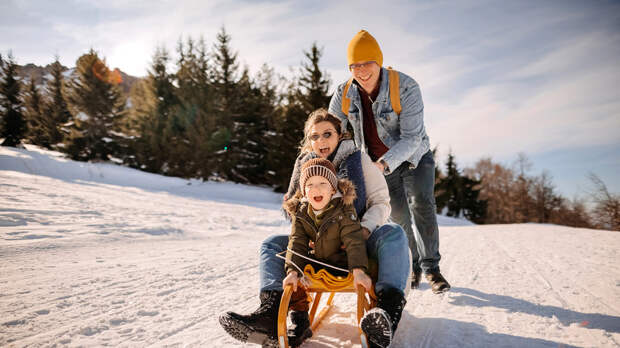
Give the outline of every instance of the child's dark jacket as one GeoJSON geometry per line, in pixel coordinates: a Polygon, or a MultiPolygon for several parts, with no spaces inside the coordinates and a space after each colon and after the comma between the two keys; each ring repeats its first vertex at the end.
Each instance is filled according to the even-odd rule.
{"type": "MultiPolygon", "coordinates": [[[[338,183],[338,187],[343,197],[332,198],[330,202],[333,206],[321,220],[320,226],[317,228],[312,218],[308,213],[309,202],[302,198],[301,192],[297,192],[294,197],[284,202],[283,206],[292,218],[292,229],[287,248],[307,257],[310,251],[309,242],[314,241],[314,258],[338,267],[352,269],[359,268],[367,271],[368,263],[366,244],[362,231],[353,203],[356,197],[354,185],[349,180],[341,179],[338,183]]],[[[298,270],[290,263],[293,262],[303,270],[305,266],[309,261],[288,251],[286,257],[286,271],[298,270]]]]}

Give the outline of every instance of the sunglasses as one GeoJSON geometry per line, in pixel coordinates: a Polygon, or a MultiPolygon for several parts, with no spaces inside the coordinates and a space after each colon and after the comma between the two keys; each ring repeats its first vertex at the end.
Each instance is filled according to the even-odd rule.
{"type": "Polygon", "coordinates": [[[349,65],[349,69],[351,70],[355,70],[361,68],[366,68],[370,67],[371,64],[375,63],[375,61],[368,61],[366,62],[353,64],[349,65]]]}
{"type": "Polygon", "coordinates": [[[326,131],[321,135],[317,134],[313,134],[309,137],[312,141],[316,141],[320,139],[321,137],[321,136],[325,139],[329,139],[335,133],[332,131],[326,131]]]}

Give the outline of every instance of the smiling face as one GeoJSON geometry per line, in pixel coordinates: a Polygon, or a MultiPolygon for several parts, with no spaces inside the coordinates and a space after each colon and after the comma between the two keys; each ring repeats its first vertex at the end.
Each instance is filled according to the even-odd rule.
{"type": "Polygon", "coordinates": [[[311,128],[308,137],[309,137],[312,149],[319,157],[326,158],[334,152],[338,145],[339,141],[339,136],[335,128],[331,122],[324,121],[314,124],[311,128]]]}
{"type": "Polygon", "coordinates": [[[318,176],[313,176],[307,179],[304,190],[306,196],[314,210],[321,210],[326,207],[335,191],[329,182],[325,177],[316,175],[318,176]]]}
{"type": "Polygon", "coordinates": [[[376,62],[372,61],[370,62],[361,62],[351,65],[350,69],[352,74],[354,78],[366,92],[369,94],[373,91],[377,84],[380,76],[381,68],[376,62]]]}

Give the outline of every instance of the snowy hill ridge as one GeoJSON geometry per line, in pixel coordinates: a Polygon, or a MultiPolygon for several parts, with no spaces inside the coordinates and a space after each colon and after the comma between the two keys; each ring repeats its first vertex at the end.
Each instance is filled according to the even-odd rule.
{"type": "MultiPolygon", "coordinates": [[[[0,156],[0,347],[106,346],[203,347],[252,347],[239,344],[221,329],[215,318],[224,311],[251,312],[258,304],[258,249],[263,238],[276,233],[288,233],[289,227],[279,211],[281,196],[266,188],[165,177],[105,163],[85,163],[69,161],[57,154],[31,147],[25,150],[1,147],[0,156]]],[[[433,295],[426,283],[411,293],[392,347],[617,347],[620,342],[620,233],[537,224],[476,226],[464,221],[440,217],[442,271],[453,285],[452,291],[441,296],[433,295]]],[[[337,296],[337,307],[303,348],[359,347],[354,322],[354,296],[337,296]]]]}

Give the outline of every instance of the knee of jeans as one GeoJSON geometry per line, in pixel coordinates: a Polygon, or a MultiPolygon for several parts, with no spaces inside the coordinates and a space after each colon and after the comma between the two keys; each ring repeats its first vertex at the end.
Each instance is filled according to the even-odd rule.
{"type": "Polygon", "coordinates": [[[260,252],[263,253],[268,251],[275,252],[280,252],[286,250],[288,243],[288,235],[274,235],[267,238],[261,243],[260,252]]]}
{"type": "Polygon", "coordinates": [[[436,205],[435,196],[432,194],[429,195],[421,195],[414,197],[414,200],[416,209],[423,210],[434,210],[436,205]]]}
{"type": "Polygon", "coordinates": [[[378,237],[380,237],[378,241],[382,243],[389,242],[401,242],[407,245],[408,241],[405,232],[401,226],[397,224],[389,223],[382,226],[373,233],[379,233],[378,237]]]}

